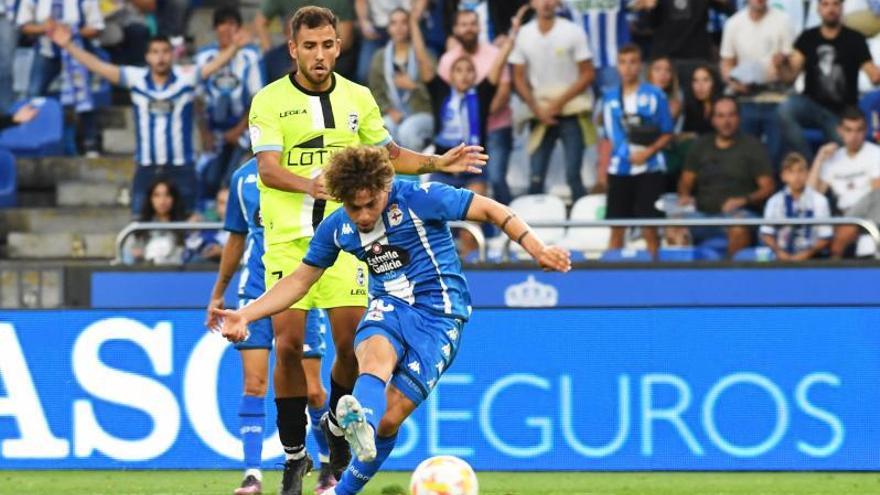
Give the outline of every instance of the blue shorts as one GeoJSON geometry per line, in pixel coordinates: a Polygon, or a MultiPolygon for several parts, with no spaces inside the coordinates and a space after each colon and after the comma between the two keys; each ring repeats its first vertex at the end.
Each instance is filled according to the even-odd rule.
{"type": "Polygon", "coordinates": [[[378,334],[386,337],[394,347],[398,358],[391,382],[400,391],[417,405],[426,399],[442,375],[452,364],[459,349],[464,323],[461,319],[438,315],[431,312],[413,307],[400,300],[389,297],[380,297],[371,301],[370,306],[359,324],[355,338],[355,347],[368,338],[378,334]]]}
{"type": "MultiPolygon", "coordinates": [[[[325,310],[315,309],[308,313],[303,351],[303,358],[322,358],[326,350],[325,336],[328,325],[328,319],[325,310]]],[[[249,335],[247,339],[234,345],[237,350],[256,349],[273,349],[274,335],[271,318],[264,318],[250,323],[248,327],[249,335]]],[[[239,309],[250,303],[253,299],[241,299],[239,303],[239,309]]]]}

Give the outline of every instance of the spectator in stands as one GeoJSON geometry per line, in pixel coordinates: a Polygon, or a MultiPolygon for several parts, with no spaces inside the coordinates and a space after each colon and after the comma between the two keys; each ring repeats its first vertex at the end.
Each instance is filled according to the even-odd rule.
{"type": "Polygon", "coordinates": [[[733,14],[733,3],[726,0],[635,0],[629,4],[632,10],[643,11],[650,16],[650,24],[654,27],[651,60],[666,56],[672,60],[677,72],[680,83],[686,87],[690,85],[692,71],[698,66],[709,62],[713,57],[713,42],[708,30],[710,7],[724,14],[733,14]]]}
{"type": "Polygon", "coordinates": [[[23,34],[38,37],[27,94],[31,97],[47,95],[50,85],[57,76],[61,75],[61,104],[74,109],[79,118],[78,128],[82,133],[82,151],[91,156],[98,155],[100,147],[100,131],[92,91],[91,78],[86,68],[75,60],[55,48],[46,34],[55,26],[62,25],[73,31],[71,43],[82,49],[94,51],[93,41],[101,34],[105,24],[97,0],[84,0],[75,2],[50,0],[21,0],[17,14],[17,22],[23,34]]]}
{"type": "Polygon", "coordinates": [[[156,8],[155,15],[158,34],[168,37],[176,49],[182,49],[191,11],[191,0],[156,0],[156,8]]]}
{"type": "MultiPolygon", "coordinates": [[[[772,167],[765,148],[758,139],[739,130],[739,115],[736,101],[729,97],[722,97],[714,103],[712,118],[714,132],[700,137],[689,150],[678,186],[679,202],[683,206],[696,203],[697,216],[713,218],[754,218],[775,188],[772,167]]],[[[751,229],[744,227],[729,227],[726,232],[728,258],[751,244],[751,229]]],[[[720,233],[718,228],[695,228],[690,230],[695,242],[699,243],[720,233]]]]}
{"type": "MultiPolygon", "coordinates": [[[[391,13],[396,9],[410,10],[411,0],[354,0],[354,5],[361,37],[357,66],[356,81],[362,84],[368,84],[370,67],[374,54],[378,51],[388,42],[389,36],[387,30],[391,13]]],[[[426,0],[414,0],[424,4],[426,0]]],[[[418,9],[419,12],[424,12],[424,7],[418,9]]],[[[420,17],[416,17],[417,22],[420,17]]]]}
{"type": "MultiPolygon", "coordinates": [[[[166,230],[152,230],[131,235],[126,241],[124,248],[127,264],[146,262],[158,265],[173,265],[182,263],[183,244],[182,237],[179,233],[166,230]]],[[[150,183],[146,191],[147,200],[143,202],[138,218],[139,222],[180,222],[186,220],[181,194],[173,181],[161,178],[150,183]]]]}
{"type": "Polygon", "coordinates": [[[785,99],[786,89],[781,83],[773,60],[780,60],[791,53],[793,34],[789,17],[780,10],[768,7],[768,0],[748,0],[747,7],[739,11],[726,22],[721,43],[721,71],[729,93],[737,97],[741,111],[742,131],[764,140],[772,161],[776,165],[782,157],[782,144],[777,113],[779,103],[785,99]]]}
{"type": "MultiPolygon", "coordinates": [[[[250,143],[247,131],[250,100],[263,86],[262,71],[260,65],[260,55],[256,46],[252,45],[239,50],[229,62],[199,85],[200,100],[204,106],[199,125],[203,151],[215,155],[202,172],[200,179],[200,199],[209,199],[215,196],[221,185],[227,185],[232,173],[249,153],[250,143]]],[[[241,13],[234,7],[220,7],[214,11],[213,22],[216,41],[200,49],[195,58],[197,67],[203,67],[232,45],[242,25],[241,13]]]]}
{"type": "Polygon", "coordinates": [[[630,41],[629,24],[627,17],[626,0],[621,0],[606,2],[596,2],[580,0],[562,0],[571,13],[573,21],[582,25],[585,31],[594,56],[593,61],[596,73],[594,87],[596,94],[600,95],[620,85],[619,75],[616,66],[618,50],[630,41]]]}
{"type": "MultiPolygon", "coordinates": [[[[434,140],[436,154],[442,154],[461,144],[486,146],[489,116],[494,97],[509,55],[513,49],[514,39],[519,28],[518,18],[512,25],[510,35],[491,64],[485,78],[479,81],[475,60],[465,53],[451,64],[449,84],[432,70],[422,73],[427,82],[434,114],[434,126],[437,130],[434,140]]],[[[439,172],[431,175],[432,180],[471,190],[479,194],[486,194],[487,187],[486,178],[483,174],[469,173],[452,174],[439,172]]],[[[413,45],[421,67],[426,67],[430,56],[414,15],[412,19],[413,45]]],[[[459,246],[463,255],[477,248],[476,240],[469,234],[463,232],[459,246]]]]}
{"type": "Polygon", "coordinates": [[[148,25],[147,16],[156,10],[156,0],[109,0],[101,3],[105,23],[105,27],[100,36],[100,43],[109,53],[111,62],[121,65],[129,65],[142,66],[146,64],[144,56],[150,36],[150,29],[148,25]]]}
{"type": "Polygon", "coordinates": [[[295,12],[303,6],[314,5],[327,8],[333,11],[338,20],[337,32],[341,42],[341,52],[337,60],[335,71],[345,77],[350,78],[354,77],[357,64],[356,54],[353,49],[355,41],[354,21],[355,17],[352,0],[260,0],[260,7],[255,16],[254,27],[262,52],[269,58],[268,54],[269,50],[281,52],[285,57],[277,57],[277,61],[283,65],[284,69],[280,76],[276,77],[277,71],[267,71],[267,81],[273,81],[290,71],[292,62],[289,57],[288,43],[290,26],[289,22],[295,12]],[[271,21],[276,18],[283,22],[284,41],[273,49],[269,28],[271,21]]]}
{"type": "MultiPolygon", "coordinates": [[[[430,96],[424,82],[423,74],[430,76],[434,71],[435,61],[429,56],[423,61],[431,67],[422,67],[411,42],[410,13],[402,9],[397,9],[391,13],[388,28],[390,39],[383,49],[375,53],[369,75],[369,86],[380,109],[382,109],[385,125],[396,142],[409,149],[423,150],[430,140],[434,131],[434,125],[430,96]]],[[[418,30],[418,25],[413,21],[413,25],[418,30]]]]}
{"type": "MultiPolygon", "coordinates": [[[[510,106],[511,84],[509,71],[505,64],[489,109],[485,146],[489,159],[486,169],[487,177],[491,185],[493,198],[504,204],[508,204],[512,198],[507,180],[508,165],[513,146],[512,113],[510,106]]],[[[440,58],[437,70],[439,77],[449,84],[452,64],[464,56],[470,57],[476,66],[477,84],[481,83],[487,76],[494,63],[501,54],[500,49],[494,44],[480,40],[481,31],[476,12],[468,10],[458,10],[455,15],[452,29],[453,39],[457,42],[440,58]]],[[[517,13],[515,22],[518,27],[528,7],[523,5],[517,13]]],[[[505,46],[511,33],[506,33],[500,44],[505,46]]]]}
{"type": "Polygon", "coordinates": [[[674,137],[673,143],[664,150],[666,166],[667,191],[672,192],[676,191],[682,168],[689,149],[697,138],[702,135],[713,131],[711,120],[712,105],[719,95],[721,86],[712,68],[707,65],[700,65],[693,71],[690,91],[685,92],[682,116],[678,123],[680,130],[674,137]]]}
{"type": "Polygon", "coordinates": [[[209,62],[198,68],[194,66],[176,66],[172,64],[172,46],[167,37],[157,36],[151,39],[146,56],[148,68],[114,65],[103,61],[73,43],[70,27],[56,25],[49,33],[53,42],[90,70],[116,85],[131,89],[135,118],[137,145],[135,160],[137,164],[132,187],[132,212],[141,211],[146,196],[147,186],[157,177],[170,177],[180,191],[184,209],[192,212],[196,195],[196,186],[192,122],[193,116],[192,103],[196,87],[200,81],[209,77],[228,63],[241,48],[249,44],[250,38],[244,30],[237,32],[233,44],[219,53],[209,62]]]}
{"type": "Polygon", "coordinates": [[[588,115],[592,103],[585,91],[592,84],[594,77],[591,54],[583,29],[566,19],[556,17],[559,0],[532,0],[531,4],[537,13],[536,18],[523,26],[516,39],[510,61],[514,67],[514,86],[531,113],[531,127],[528,149],[530,156],[530,194],[544,193],[544,184],[551,155],[557,140],[562,140],[565,156],[566,178],[574,201],[587,193],[581,175],[583,154],[590,125],[588,115]]]}
{"type": "MultiPolygon", "coordinates": [[[[649,218],[663,216],[653,205],[665,190],[665,162],[662,150],[671,141],[674,125],[663,91],[657,87],[639,80],[642,68],[640,48],[633,44],[622,46],[618,54],[617,66],[622,84],[603,95],[603,122],[605,133],[612,143],[612,156],[608,172],[608,187],[606,219],[649,218]]],[[[656,258],[659,248],[657,228],[643,228],[642,232],[652,257],[656,258]]],[[[613,227],[609,243],[609,249],[623,249],[626,227],[613,227]]]]}
{"type": "Polygon", "coordinates": [[[15,21],[16,13],[15,9],[18,4],[18,0],[0,0],[0,112],[6,112],[13,102],[14,98],[13,91],[13,67],[15,50],[18,44],[18,31],[15,21]]]}
{"type": "Polygon", "coordinates": [[[830,193],[832,200],[832,210],[845,215],[851,207],[872,190],[880,187],[880,146],[866,141],[866,125],[864,116],[857,108],[849,107],[843,112],[837,132],[842,138],[844,146],[840,147],[834,142],[824,145],[818,152],[810,173],[809,185],[823,194],[830,193]]]}
{"type": "MultiPolygon", "coordinates": [[[[791,153],[783,159],[781,166],[781,178],[786,188],[777,192],[767,201],[764,212],[764,218],[768,220],[814,218],[829,218],[831,214],[827,198],[807,185],[809,168],[805,158],[798,153],[791,153]]],[[[802,261],[818,256],[826,250],[830,244],[833,233],[831,226],[784,226],[764,225],[760,229],[762,239],[766,245],[772,249],[778,260],[802,261]]]]}
{"type": "MultiPolygon", "coordinates": [[[[230,233],[222,229],[218,231],[202,230],[191,232],[185,239],[185,249],[183,253],[183,263],[219,262],[225,245],[230,233]]],[[[206,212],[205,221],[224,221],[229,194],[228,187],[222,187],[216,194],[214,211],[206,212]]]]}
{"type": "Polygon", "coordinates": [[[661,57],[652,61],[649,65],[647,77],[647,82],[663,91],[666,99],[670,115],[674,123],[678,123],[682,113],[684,96],[676,73],[671,61],[668,57],[661,57]]]}
{"type": "Polygon", "coordinates": [[[693,139],[699,136],[713,131],[711,118],[713,103],[721,93],[720,85],[714,72],[708,65],[697,66],[692,75],[691,91],[686,95],[684,104],[682,133],[686,139],[693,139]]]}
{"type": "Polygon", "coordinates": [[[11,114],[0,113],[0,130],[10,127],[26,123],[34,119],[39,112],[38,108],[28,104],[27,104],[20,107],[15,113],[11,114]]]}
{"type": "Polygon", "coordinates": [[[797,38],[793,52],[787,57],[775,57],[776,66],[786,81],[793,81],[803,71],[805,75],[805,86],[803,94],[792,94],[778,107],[782,132],[788,147],[808,157],[813,155],[803,135],[804,128],[812,127],[821,129],[826,140],[841,141],[835,129],[839,121],[839,114],[845,107],[858,105],[858,75],[860,70],[864,70],[873,84],[880,84],[880,69],[873,63],[864,35],[841,25],[842,0],[819,0],[818,11],[822,20],[821,26],[806,30],[797,38]]]}

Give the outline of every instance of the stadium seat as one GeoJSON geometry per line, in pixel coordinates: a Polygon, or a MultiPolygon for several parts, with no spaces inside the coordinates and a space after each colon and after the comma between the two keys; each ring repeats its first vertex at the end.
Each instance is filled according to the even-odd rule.
{"type": "Polygon", "coordinates": [[[821,129],[811,128],[805,128],[803,131],[803,136],[807,144],[811,149],[816,150],[827,142],[823,132],[821,129]]]}
{"type": "Polygon", "coordinates": [[[17,205],[17,176],[15,158],[10,152],[4,149],[0,148],[0,208],[13,207],[17,205]]]}
{"type": "Polygon", "coordinates": [[[856,243],[855,255],[858,257],[864,257],[875,256],[877,248],[872,238],[866,234],[862,234],[859,238],[856,243]]]}
{"type": "Polygon", "coordinates": [[[599,261],[614,262],[651,262],[652,259],[648,251],[639,249],[611,249],[603,251],[599,261]]]}
{"type": "MultiPolygon", "coordinates": [[[[31,122],[9,128],[0,133],[0,147],[6,148],[16,156],[53,156],[63,154],[63,144],[64,124],[63,109],[57,100],[50,98],[38,98],[31,102],[41,110],[31,122]]],[[[17,102],[11,109],[13,112],[29,101],[17,102]]]]}
{"type": "Polygon", "coordinates": [[[737,252],[733,257],[733,261],[759,261],[763,262],[768,261],[775,261],[776,257],[772,250],[766,246],[759,246],[757,247],[753,247],[745,248],[737,252]]]}
{"type": "MultiPolygon", "coordinates": [[[[601,252],[607,248],[609,241],[611,229],[607,227],[594,228],[576,227],[568,227],[560,244],[574,252],[601,252]]],[[[580,198],[573,206],[569,215],[569,221],[588,221],[601,220],[605,218],[606,198],[605,194],[592,194],[580,198]]]]}
{"type": "Polygon", "coordinates": [[[727,236],[718,236],[706,239],[699,244],[698,247],[716,252],[720,256],[726,255],[728,243],[727,236]]]}
{"type": "MultiPolygon", "coordinates": [[[[557,196],[546,194],[537,194],[533,195],[526,195],[515,198],[510,204],[510,208],[522,219],[527,223],[554,222],[564,222],[566,218],[566,210],[564,202],[557,196]]],[[[546,244],[559,244],[565,233],[565,227],[535,227],[534,231],[546,244]]],[[[518,258],[524,251],[518,244],[510,242],[511,255],[518,258]]]]}

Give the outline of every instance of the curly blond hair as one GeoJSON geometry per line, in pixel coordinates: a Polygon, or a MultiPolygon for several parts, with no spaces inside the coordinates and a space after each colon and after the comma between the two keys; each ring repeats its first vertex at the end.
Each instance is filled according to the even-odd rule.
{"type": "Polygon", "coordinates": [[[365,190],[375,193],[389,189],[394,176],[394,170],[387,151],[383,148],[371,146],[357,146],[344,149],[334,154],[331,158],[329,167],[324,172],[325,184],[330,195],[339,201],[344,203],[353,201],[358,191],[365,190]]]}

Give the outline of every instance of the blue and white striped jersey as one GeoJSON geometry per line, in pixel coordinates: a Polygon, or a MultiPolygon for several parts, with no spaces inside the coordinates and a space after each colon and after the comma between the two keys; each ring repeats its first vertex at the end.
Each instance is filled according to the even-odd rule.
{"type": "MultiPolygon", "coordinates": [[[[31,23],[41,24],[51,18],[58,22],[77,29],[85,27],[91,27],[102,31],[105,27],[104,19],[98,0],[19,0],[13,3],[2,0],[16,12],[15,22],[19,26],[31,23]]],[[[39,36],[38,41],[41,55],[52,58],[58,54],[58,50],[47,36],[39,36]]]]}
{"type": "Polygon", "coordinates": [[[643,165],[632,165],[629,160],[630,154],[636,146],[629,142],[628,135],[625,125],[632,120],[638,120],[644,125],[655,125],[661,133],[672,133],[674,128],[667,100],[662,90],[650,84],[641,83],[634,97],[634,108],[624,108],[626,101],[621,98],[621,87],[615,88],[603,95],[603,110],[602,121],[606,136],[610,139],[612,146],[612,155],[607,174],[616,175],[635,175],[648,172],[661,172],[666,170],[664,157],[662,151],[655,154],[643,165]]]}
{"type": "MultiPolygon", "coordinates": [[[[246,116],[252,98],[263,86],[263,78],[258,49],[254,45],[239,49],[231,61],[199,85],[199,94],[205,99],[208,122],[212,130],[224,131],[236,125],[246,116]]],[[[216,42],[208,45],[199,50],[195,57],[196,66],[201,68],[217,56],[221,49],[216,42]]]]}
{"type": "Polygon", "coordinates": [[[120,85],[131,90],[137,141],[135,161],[142,166],[157,165],[182,165],[194,163],[193,122],[193,103],[196,87],[200,80],[199,71],[195,66],[174,66],[165,85],[160,87],[155,84],[148,68],[129,66],[122,66],[120,70],[120,85]]]}
{"type": "Polygon", "coordinates": [[[240,299],[255,299],[265,292],[264,267],[262,259],[264,253],[263,230],[262,219],[260,213],[260,198],[257,186],[258,171],[256,158],[251,158],[235,171],[231,177],[229,195],[224,226],[225,231],[246,235],[246,241],[243,259],[244,266],[240,275],[238,293],[240,299]]]}
{"type": "Polygon", "coordinates": [[[630,41],[630,37],[625,0],[565,0],[564,3],[572,17],[573,22],[581,24],[585,29],[593,55],[593,63],[596,68],[609,67],[615,67],[619,48],[630,41]]]}
{"type": "Polygon", "coordinates": [[[319,268],[327,268],[334,263],[341,249],[354,255],[367,263],[370,274],[369,290],[371,297],[392,297],[412,306],[437,314],[465,319],[470,315],[470,294],[447,221],[464,219],[475,194],[470,191],[432,182],[422,184],[396,179],[381,217],[370,233],[360,232],[342,207],[322,221],[315,233],[303,262],[319,268]]]}

